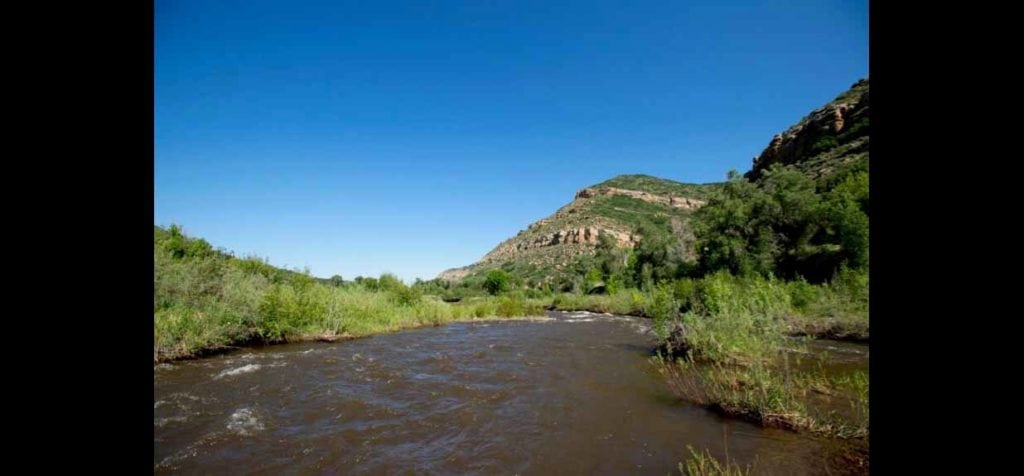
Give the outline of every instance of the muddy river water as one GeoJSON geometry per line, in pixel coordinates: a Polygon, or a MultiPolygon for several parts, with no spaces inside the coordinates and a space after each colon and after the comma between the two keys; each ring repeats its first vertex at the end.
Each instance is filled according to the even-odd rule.
{"type": "MultiPolygon", "coordinates": [[[[756,461],[759,472],[774,474],[843,474],[845,469],[830,456],[829,443],[808,435],[761,427],[717,415],[674,398],[648,359],[655,340],[645,319],[581,313],[549,313],[551,320],[459,323],[441,327],[413,330],[339,343],[305,343],[252,348],[209,358],[158,365],[154,371],[154,472],[164,474],[661,474],[678,474],[678,463],[688,458],[687,444],[742,464],[756,461]]],[[[867,366],[867,346],[837,343],[830,348],[851,366],[867,366]]]]}

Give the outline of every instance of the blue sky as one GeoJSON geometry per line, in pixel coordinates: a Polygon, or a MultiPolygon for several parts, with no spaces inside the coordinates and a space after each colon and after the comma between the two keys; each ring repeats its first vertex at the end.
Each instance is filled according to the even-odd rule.
{"type": "Polygon", "coordinates": [[[730,168],[743,172],[773,136],[868,74],[867,1],[668,2],[616,1],[469,1],[463,2],[158,0],[155,4],[155,223],[182,225],[186,232],[238,253],[264,256],[277,266],[309,268],[314,275],[351,277],[392,272],[406,280],[431,278],[444,269],[474,262],[501,241],[570,201],[577,190],[619,174],[643,173],[685,182],[721,182],[730,168]]]}

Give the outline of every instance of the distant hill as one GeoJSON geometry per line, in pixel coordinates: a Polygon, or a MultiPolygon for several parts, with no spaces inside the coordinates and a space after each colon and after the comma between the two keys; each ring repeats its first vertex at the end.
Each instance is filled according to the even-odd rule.
{"type": "Polygon", "coordinates": [[[546,277],[569,265],[580,256],[594,254],[599,234],[606,234],[614,238],[619,246],[632,247],[639,241],[638,228],[644,226],[664,229],[685,242],[692,240],[692,234],[687,225],[689,214],[704,204],[718,184],[687,184],[645,175],[621,175],[578,191],[571,202],[561,208],[552,215],[538,221],[498,245],[478,262],[466,267],[447,270],[439,275],[439,279],[457,281],[468,275],[496,267],[517,268],[520,274],[539,278],[546,277]]]}

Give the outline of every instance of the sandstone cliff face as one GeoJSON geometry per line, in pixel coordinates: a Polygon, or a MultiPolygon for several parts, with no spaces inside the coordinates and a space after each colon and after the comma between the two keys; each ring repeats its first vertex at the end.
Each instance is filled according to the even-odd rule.
{"type": "Polygon", "coordinates": [[[455,268],[449,269],[442,272],[436,278],[445,281],[458,281],[462,279],[472,272],[472,266],[466,266],[468,267],[455,268]]]}
{"type": "Polygon", "coordinates": [[[585,188],[576,193],[576,199],[586,199],[601,196],[610,196],[615,195],[626,196],[648,202],[661,204],[677,208],[692,210],[696,209],[705,204],[705,202],[694,198],[670,196],[661,196],[641,191],[620,189],[611,187],[600,187],[596,188],[585,188]]]}
{"type": "Polygon", "coordinates": [[[582,245],[593,249],[598,243],[598,235],[603,234],[610,235],[620,247],[634,247],[639,241],[639,237],[625,231],[609,228],[601,228],[594,226],[590,226],[573,229],[568,229],[539,235],[522,239],[511,239],[504,242],[483,257],[482,262],[500,262],[513,258],[517,255],[529,250],[546,247],[562,245],[582,245]]]}
{"type": "Polygon", "coordinates": [[[808,116],[786,131],[773,137],[769,144],[759,156],[753,159],[753,167],[746,175],[747,179],[755,180],[771,165],[777,163],[789,165],[812,161],[817,157],[842,146],[846,146],[840,153],[866,153],[867,145],[867,127],[859,127],[867,124],[869,106],[868,81],[864,79],[854,84],[850,90],[828,104],[814,111],[808,116]],[[857,126],[855,130],[850,130],[853,126],[857,126]]]}

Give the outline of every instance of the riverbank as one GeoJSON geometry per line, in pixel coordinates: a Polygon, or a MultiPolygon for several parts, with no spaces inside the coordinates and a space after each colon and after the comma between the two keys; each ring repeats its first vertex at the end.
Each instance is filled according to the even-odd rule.
{"type": "Polygon", "coordinates": [[[868,437],[868,377],[865,352],[864,366],[853,371],[835,369],[827,356],[808,350],[809,343],[817,337],[865,344],[869,338],[866,275],[846,275],[825,286],[760,278],[742,278],[718,273],[699,280],[685,280],[646,292],[628,290],[608,295],[560,295],[553,298],[553,309],[647,316],[662,339],[661,354],[651,360],[655,369],[663,376],[677,398],[726,416],[741,419],[764,427],[811,433],[846,442],[851,460],[865,463],[868,437]]]}
{"type": "Polygon", "coordinates": [[[387,292],[372,292],[359,289],[334,289],[318,286],[296,291],[290,287],[272,289],[259,308],[252,314],[241,317],[229,312],[213,312],[187,307],[172,307],[156,311],[154,321],[154,363],[201,357],[248,346],[307,341],[336,341],[458,322],[506,319],[543,319],[544,302],[511,296],[472,299],[456,304],[443,303],[439,298],[422,297],[413,303],[401,303],[387,292]]]}
{"type": "Polygon", "coordinates": [[[478,317],[474,315],[455,318],[441,322],[407,322],[394,327],[359,334],[324,332],[314,332],[292,335],[276,340],[267,340],[254,336],[248,339],[242,339],[229,345],[199,348],[189,352],[183,352],[175,354],[154,354],[154,365],[158,364],[202,358],[242,349],[293,343],[312,342],[334,343],[410,330],[426,328],[465,322],[488,322],[513,320],[518,321],[549,321],[550,317],[535,315],[513,316],[488,316],[478,317]]]}
{"type": "Polygon", "coordinates": [[[643,317],[664,321],[680,320],[686,314],[718,319],[712,316],[747,314],[758,314],[768,320],[781,322],[785,335],[868,343],[870,337],[868,313],[868,286],[866,273],[844,272],[831,282],[821,285],[812,285],[802,281],[785,281],[756,277],[736,277],[723,272],[698,279],[682,279],[649,290],[625,289],[609,294],[594,295],[563,293],[554,296],[550,308],[561,311],[584,311],[643,317]]]}

